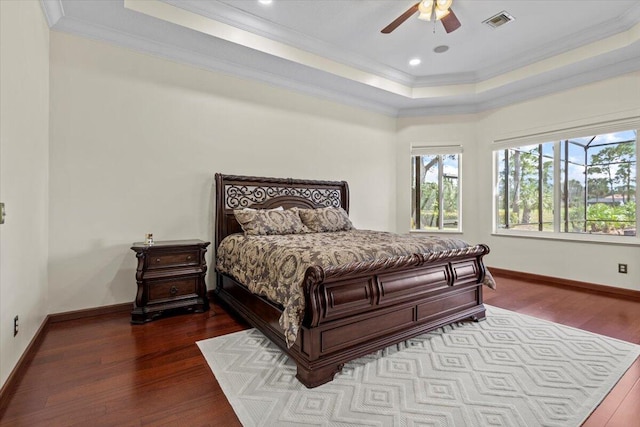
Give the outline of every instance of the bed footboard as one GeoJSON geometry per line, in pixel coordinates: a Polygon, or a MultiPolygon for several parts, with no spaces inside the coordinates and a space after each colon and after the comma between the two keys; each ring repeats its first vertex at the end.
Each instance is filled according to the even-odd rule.
{"type": "Polygon", "coordinates": [[[306,306],[304,324],[308,327],[316,327],[324,323],[358,314],[359,312],[398,304],[407,301],[414,301],[434,296],[445,290],[456,288],[466,284],[477,284],[483,281],[485,273],[482,257],[490,251],[486,244],[477,246],[428,254],[416,254],[366,262],[352,263],[326,269],[316,266],[310,267],[305,274],[304,289],[306,306]]]}
{"type": "Polygon", "coordinates": [[[482,320],[486,316],[482,299],[482,284],[486,270],[481,258],[490,250],[485,244],[473,247],[431,254],[418,254],[365,263],[356,263],[325,270],[317,266],[309,268],[305,277],[306,310],[299,344],[306,363],[298,364],[298,378],[310,388],[332,380],[334,375],[346,362],[453,322],[465,319],[482,320]]]}

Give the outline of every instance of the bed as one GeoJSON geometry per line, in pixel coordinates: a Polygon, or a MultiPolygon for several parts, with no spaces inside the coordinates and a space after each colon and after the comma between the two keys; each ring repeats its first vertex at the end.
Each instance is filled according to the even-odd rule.
{"type": "MultiPolygon", "coordinates": [[[[253,177],[216,174],[215,238],[216,274],[215,297],[275,343],[297,364],[297,380],[310,388],[329,382],[346,362],[445,325],[466,319],[477,321],[484,319],[485,311],[482,300],[483,286],[495,287],[495,283],[484,266],[483,257],[490,251],[486,245],[470,245],[455,239],[437,239],[432,249],[395,255],[396,238],[404,241],[405,237],[384,236],[385,250],[375,250],[386,255],[373,258],[343,252],[330,262],[315,262],[306,255],[327,245],[329,240],[346,245],[343,240],[361,238],[372,239],[381,233],[347,229],[323,233],[312,233],[310,229],[291,236],[274,236],[267,232],[265,236],[246,236],[238,219],[257,214],[286,215],[323,212],[347,214],[349,209],[349,190],[347,182],[253,177]],[[291,271],[302,268],[290,286],[300,297],[284,300],[273,297],[268,291],[255,293],[256,281],[243,274],[254,267],[233,265],[239,258],[231,252],[244,240],[263,245],[282,245],[278,246],[255,246],[272,258],[279,252],[291,254],[301,247],[309,265],[298,263],[291,271]],[[296,309],[298,321],[285,322],[289,300],[299,300],[300,308],[296,309]]],[[[256,248],[245,250],[253,264],[257,263],[256,248]]],[[[320,252],[320,260],[327,256],[320,252]]]]}

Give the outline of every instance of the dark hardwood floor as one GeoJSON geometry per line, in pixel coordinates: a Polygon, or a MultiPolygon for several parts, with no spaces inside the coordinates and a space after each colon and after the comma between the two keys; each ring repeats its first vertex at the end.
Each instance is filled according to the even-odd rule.
{"type": "MultiPolygon", "coordinates": [[[[165,318],[143,325],[130,325],[128,313],[110,314],[49,324],[45,338],[0,418],[0,426],[239,426],[239,422],[195,343],[199,340],[243,330],[248,327],[228,314],[220,306],[214,305],[215,313],[193,314],[165,318]]],[[[497,277],[498,291],[485,290],[485,302],[492,305],[640,344],[640,301],[630,301],[620,297],[581,290],[560,288],[497,277]]],[[[636,426],[640,416],[640,361],[636,360],[631,368],[584,425],[589,426],[636,426]]]]}

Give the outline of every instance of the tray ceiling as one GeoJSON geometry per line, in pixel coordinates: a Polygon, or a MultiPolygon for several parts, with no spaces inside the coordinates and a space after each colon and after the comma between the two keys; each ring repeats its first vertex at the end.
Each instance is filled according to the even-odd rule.
{"type": "Polygon", "coordinates": [[[463,26],[448,35],[440,23],[424,22],[413,16],[389,35],[379,31],[413,4],[417,0],[274,0],[269,4],[254,0],[41,0],[51,28],[102,40],[196,66],[254,79],[392,115],[429,115],[479,112],[640,69],[640,3],[636,0],[576,1],[454,0],[453,9],[463,26]],[[481,22],[502,11],[509,12],[515,20],[495,30],[481,22]],[[437,46],[448,46],[446,53],[434,53],[437,46]],[[408,64],[413,57],[422,60],[416,67],[408,64]]]}

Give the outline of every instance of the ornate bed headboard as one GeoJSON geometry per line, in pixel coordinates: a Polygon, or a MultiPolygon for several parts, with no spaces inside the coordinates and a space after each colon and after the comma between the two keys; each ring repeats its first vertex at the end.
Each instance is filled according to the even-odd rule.
{"type": "Polygon", "coordinates": [[[216,193],[215,249],[228,234],[243,232],[233,213],[233,209],[241,209],[246,207],[267,209],[281,206],[285,208],[298,207],[302,208],[343,207],[348,213],[349,207],[349,193],[347,181],[327,181],[257,177],[226,175],[215,173],[216,193]]]}

